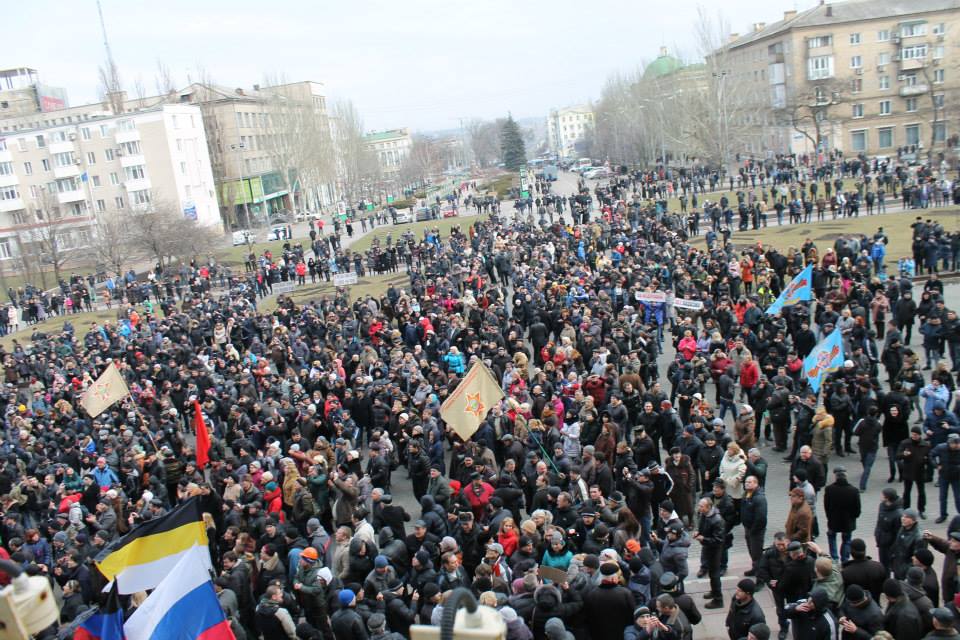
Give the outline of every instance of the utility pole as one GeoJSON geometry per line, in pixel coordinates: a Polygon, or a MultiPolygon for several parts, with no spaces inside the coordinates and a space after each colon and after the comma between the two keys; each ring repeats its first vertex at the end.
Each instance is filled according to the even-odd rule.
{"type": "Polygon", "coordinates": [[[97,7],[107,61],[107,68],[105,72],[105,80],[107,85],[105,88],[108,93],[107,100],[114,109],[114,113],[122,113],[122,107],[119,94],[120,88],[119,76],[109,43],[100,0],[96,0],[97,7]]]}

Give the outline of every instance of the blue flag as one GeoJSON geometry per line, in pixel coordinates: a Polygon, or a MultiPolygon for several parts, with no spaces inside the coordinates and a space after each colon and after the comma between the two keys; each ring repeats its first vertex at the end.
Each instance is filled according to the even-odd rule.
{"type": "Polygon", "coordinates": [[[90,609],[79,616],[69,625],[61,628],[58,634],[58,640],[124,640],[126,636],[123,629],[124,619],[124,612],[120,606],[116,581],[114,581],[114,585],[110,592],[104,605],[90,609]]]}
{"type": "Polygon", "coordinates": [[[811,263],[793,279],[781,293],[779,297],[774,301],[766,311],[766,314],[771,315],[778,313],[783,307],[797,304],[798,302],[811,300],[813,296],[812,285],[812,276],[813,264],[811,263]]]}
{"type": "Polygon", "coordinates": [[[828,374],[840,369],[844,361],[843,341],[840,329],[834,329],[830,334],[814,347],[810,354],[803,360],[803,371],[813,392],[817,393],[820,388],[823,380],[828,374]]]}

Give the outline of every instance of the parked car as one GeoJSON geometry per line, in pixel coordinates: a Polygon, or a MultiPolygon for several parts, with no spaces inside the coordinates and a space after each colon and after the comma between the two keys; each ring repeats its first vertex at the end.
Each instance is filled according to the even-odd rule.
{"type": "Polygon", "coordinates": [[[607,168],[603,167],[598,167],[585,172],[583,174],[586,179],[599,179],[608,178],[611,176],[611,172],[607,168]]]}
{"type": "Polygon", "coordinates": [[[402,209],[397,211],[395,219],[396,224],[407,224],[413,222],[413,217],[409,209],[402,209]]]}
{"type": "Polygon", "coordinates": [[[441,217],[446,218],[457,217],[458,213],[457,209],[451,205],[446,205],[441,208],[441,217]]]}
{"type": "Polygon", "coordinates": [[[238,230],[233,232],[232,237],[232,246],[239,246],[244,245],[255,240],[255,233],[249,230],[238,230]]]}
{"type": "Polygon", "coordinates": [[[422,207],[417,210],[416,215],[416,221],[420,222],[423,221],[428,221],[433,219],[432,210],[427,207],[422,207]]]}

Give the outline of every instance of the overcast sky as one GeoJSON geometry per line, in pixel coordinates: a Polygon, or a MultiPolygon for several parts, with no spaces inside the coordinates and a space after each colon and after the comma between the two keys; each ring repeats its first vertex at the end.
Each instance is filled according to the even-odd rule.
{"type": "MultiPolygon", "coordinates": [[[[138,76],[150,94],[155,94],[157,59],[169,65],[178,87],[197,77],[197,68],[203,68],[215,82],[232,87],[249,87],[269,74],[281,73],[289,80],[311,80],[325,83],[328,97],[352,99],[370,130],[406,126],[419,130],[457,128],[460,118],[494,118],[511,111],[516,117],[545,116],[551,107],[575,104],[598,98],[607,77],[655,58],[661,45],[690,58],[698,55],[694,28],[698,5],[708,6],[714,17],[719,4],[708,0],[678,0],[656,3],[646,0],[332,0],[255,2],[244,0],[101,0],[110,43],[126,89],[132,94],[138,76]]],[[[66,87],[71,105],[97,100],[97,69],[105,57],[95,0],[34,0],[7,2],[2,65],[35,67],[46,84],[66,87]]],[[[724,0],[723,16],[734,32],[746,33],[751,22],[779,20],[784,10],[810,8],[817,0],[724,0]]]]}

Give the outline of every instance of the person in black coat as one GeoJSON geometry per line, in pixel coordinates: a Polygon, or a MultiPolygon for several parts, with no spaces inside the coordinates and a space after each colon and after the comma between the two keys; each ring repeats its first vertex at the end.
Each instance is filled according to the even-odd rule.
{"type": "Polygon", "coordinates": [[[724,520],[710,498],[702,498],[699,502],[697,508],[700,515],[697,532],[693,537],[702,544],[702,553],[710,578],[710,595],[706,597],[711,600],[704,607],[708,609],[723,608],[723,599],[721,587],[721,573],[722,555],[726,538],[724,520]]]}
{"type": "Polygon", "coordinates": [[[875,539],[881,564],[888,570],[892,570],[892,549],[901,525],[901,518],[903,511],[902,502],[895,489],[888,487],[882,490],[882,500],[878,508],[878,515],[875,527],[875,539]]]}
{"type": "Polygon", "coordinates": [[[636,605],[634,597],[630,590],[620,585],[620,568],[615,562],[605,562],[600,566],[601,584],[584,595],[584,611],[586,618],[590,623],[592,637],[601,638],[613,638],[622,637],[624,629],[633,624],[633,612],[636,605]]]}
{"type": "Polygon", "coordinates": [[[879,412],[875,404],[867,407],[867,415],[856,422],[853,428],[853,432],[858,438],[858,449],[863,469],[859,483],[860,492],[866,491],[868,480],[880,446],[881,425],[877,417],[879,412]]]}
{"type": "Polygon", "coordinates": [[[401,579],[395,579],[387,587],[387,589],[376,596],[378,600],[382,600],[388,627],[392,631],[399,633],[405,637],[409,637],[409,630],[415,619],[420,592],[413,593],[411,605],[407,605],[402,596],[405,584],[401,579]]]}
{"type": "Polygon", "coordinates": [[[818,587],[809,592],[809,596],[801,601],[788,604],[786,608],[786,616],[792,622],[794,640],[833,640],[836,636],[837,621],[834,614],[830,608],[830,602],[827,593],[823,588],[818,587]]]}
{"type": "Polygon", "coordinates": [[[756,585],[753,580],[746,578],[739,581],[726,618],[725,624],[727,628],[730,640],[737,640],[747,636],[751,627],[755,624],[766,622],[764,613],[753,597],[756,590],[756,585]]]}
{"type": "Polygon", "coordinates": [[[883,396],[880,401],[880,407],[883,415],[882,438],[882,444],[887,449],[889,469],[888,483],[895,482],[899,461],[897,457],[897,451],[900,444],[909,436],[909,415],[911,406],[909,398],[902,392],[902,386],[901,382],[894,382],[891,391],[883,396]]]}
{"type": "Polygon", "coordinates": [[[925,515],[926,501],[926,487],[928,468],[931,463],[929,457],[931,448],[929,443],[922,438],[922,431],[920,427],[912,427],[908,436],[902,439],[895,451],[895,457],[899,466],[904,488],[903,504],[905,509],[911,507],[911,496],[913,487],[916,486],[917,492],[917,500],[916,507],[923,517],[925,515]]]}
{"type": "Polygon", "coordinates": [[[836,480],[824,489],[824,507],[827,519],[827,532],[830,554],[833,559],[845,562],[851,556],[849,551],[852,534],[856,527],[856,521],[861,512],[860,491],[849,483],[846,476],[846,469],[840,465],[832,469],[836,480]],[[841,539],[841,546],[838,551],[836,537],[839,532],[841,539]]]}
{"type": "Polygon", "coordinates": [[[341,607],[331,616],[330,622],[333,633],[336,640],[369,640],[365,624],[356,610],[356,597],[349,589],[339,591],[338,598],[341,607]]]}
{"type": "Polygon", "coordinates": [[[885,567],[880,563],[866,555],[866,544],[862,539],[858,538],[852,541],[850,547],[851,559],[842,565],[841,574],[845,587],[856,585],[866,590],[872,597],[875,602],[879,602],[883,584],[889,573],[885,567]]]}
{"type": "MultiPolygon", "coordinates": [[[[537,588],[534,594],[534,607],[530,617],[530,628],[534,635],[535,640],[544,640],[545,636],[544,627],[547,621],[554,617],[559,618],[565,622],[569,622],[584,606],[579,593],[565,584],[558,587],[554,585],[543,585],[537,588]]],[[[623,628],[628,625],[623,625],[618,632],[622,634],[623,628]]],[[[629,595],[629,590],[623,588],[629,595]]]]}
{"type": "Polygon", "coordinates": [[[896,579],[886,579],[883,590],[888,599],[888,603],[884,618],[884,630],[891,634],[896,640],[921,640],[923,635],[921,617],[916,607],[904,593],[901,585],[896,579]]]}
{"type": "Polygon", "coordinates": [[[884,612],[870,594],[857,584],[850,584],[845,591],[845,599],[839,610],[839,623],[842,630],[844,640],[855,640],[872,638],[879,631],[883,629],[884,623],[884,612]]]}

